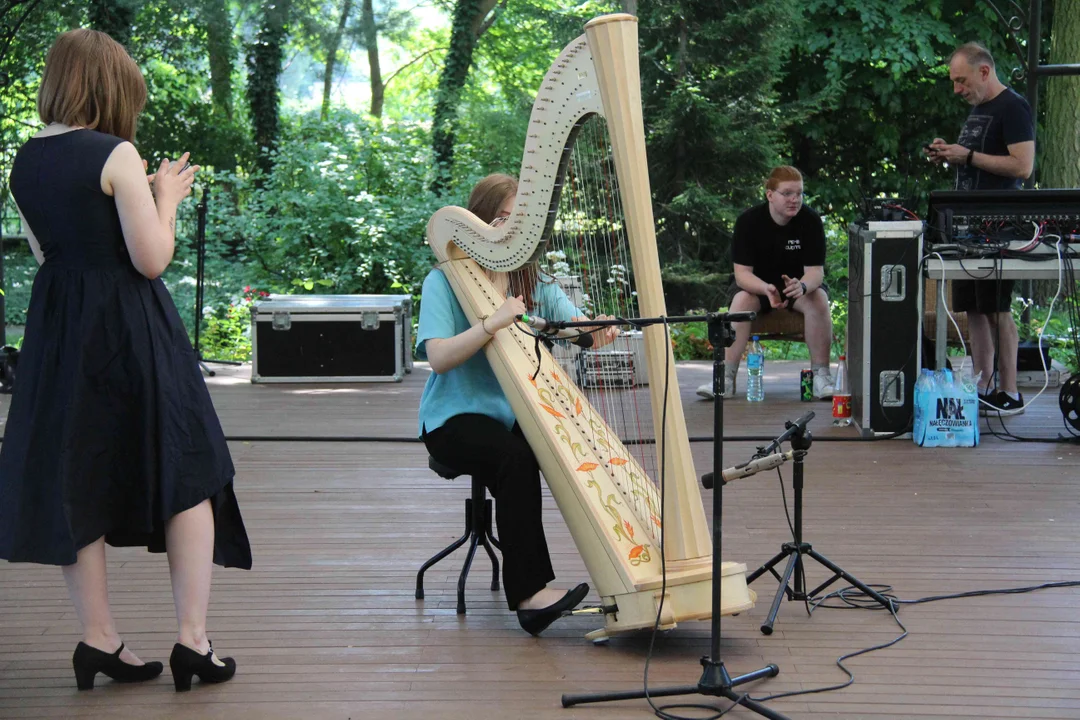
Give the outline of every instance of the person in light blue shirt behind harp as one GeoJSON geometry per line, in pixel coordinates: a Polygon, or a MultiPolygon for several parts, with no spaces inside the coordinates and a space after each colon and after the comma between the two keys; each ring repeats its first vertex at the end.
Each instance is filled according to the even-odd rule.
{"type": "MultiPolygon", "coordinates": [[[[523,288],[520,295],[508,297],[496,312],[470,325],[443,271],[435,267],[424,280],[417,338],[417,356],[428,361],[433,371],[424,387],[419,410],[419,432],[432,458],[483,481],[495,499],[495,518],[503,556],[503,581],[508,607],[516,613],[521,627],[535,636],[584,599],[590,587],[583,583],[568,591],[547,587],[555,579],[542,523],[542,502],[539,467],[534,453],[525,439],[510,406],[482,349],[494,336],[512,326],[520,314],[528,313],[559,321],[587,319],[554,281],[536,280],[535,267],[509,273],[485,271],[496,287],[508,294],[510,288],[523,288]]],[[[517,180],[497,173],[478,181],[470,196],[467,208],[483,221],[497,226],[511,214],[517,192],[517,180]]],[[[593,347],[609,344],[619,332],[615,327],[592,332],[593,347]]]]}

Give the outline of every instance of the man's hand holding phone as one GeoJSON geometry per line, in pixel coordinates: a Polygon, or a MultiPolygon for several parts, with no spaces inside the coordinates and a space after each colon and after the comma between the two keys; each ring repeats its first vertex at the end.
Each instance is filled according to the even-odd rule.
{"type": "Polygon", "coordinates": [[[935,138],[932,142],[924,146],[924,150],[929,160],[934,163],[939,165],[947,160],[942,151],[948,146],[942,138],[935,138]]]}

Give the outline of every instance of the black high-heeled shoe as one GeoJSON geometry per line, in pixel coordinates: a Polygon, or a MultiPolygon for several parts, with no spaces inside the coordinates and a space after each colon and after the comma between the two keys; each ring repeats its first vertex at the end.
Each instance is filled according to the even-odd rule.
{"type": "Polygon", "coordinates": [[[549,606],[539,609],[520,609],[516,611],[519,623],[524,630],[534,636],[538,635],[566,612],[577,606],[585,597],[590,589],[588,583],[582,583],[567,592],[561,599],[549,606]]]}
{"type": "Polygon", "coordinates": [[[190,690],[193,675],[197,675],[202,683],[222,683],[228,681],[234,676],[236,669],[236,662],[231,658],[215,658],[212,643],[209,650],[205,655],[176,642],[170,657],[170,668],[173,675],[176,692],[181,692],[190,690]],[[216,664],[215,659],[222,664],[216,664]]]}
{"type": "Polygon", "coordinates": [[[122,661],[119,657],[125,647],[123,643],[115,653],[109,653],[92,647],[80,641],[74,652],[72,662],[79,690],[89,690],[94,688],[96,675],[100,672],[117,682],[127,683],[147,681],[157,677],[163,672],[163,664],[159,662],[149,662],[142,665],[135,665],[122,661]]]}

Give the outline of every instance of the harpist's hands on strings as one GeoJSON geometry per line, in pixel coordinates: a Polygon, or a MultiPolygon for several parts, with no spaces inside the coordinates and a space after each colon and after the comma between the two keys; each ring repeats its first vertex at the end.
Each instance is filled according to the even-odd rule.
{"type": "Polygon", "coordinates": [[[523,296],[519,296],[515,297],[507,298],[500,308],[487,319],[486,326],[488,330],[493,333],[504,328],[508,327],[516,322],[517,317],[528,312],[523,296]]]}
{"type": "MultiPolygon", "coordinates": [[[[607,345],[614,341],[621,333],[620,329],[616,326],[601,327],[592,332],[593,338],[593,349],[607,345]]],[[[594,319],[603,320],[608,320],[615,318],[609,315],[599,315],[594,319]]],[[[588,317],[581,316],[571,318],[574,322],[590,320],[588,317]]]]}

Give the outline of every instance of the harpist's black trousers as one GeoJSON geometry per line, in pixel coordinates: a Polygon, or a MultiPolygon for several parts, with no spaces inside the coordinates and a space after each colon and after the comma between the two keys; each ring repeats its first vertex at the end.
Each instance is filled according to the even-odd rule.
{"type": "Polygon", "coordinates": [[[503,582],[509,609],[515,610],[519,602],[533,595],[555,579],[542,524],[541,480],[536,457],[516,424],[511,431],[495,419],[479,414],[464,414],[452,417],[441,427],[424,434],[423,439],[429,453],[439,462],[482,480],[495,500],[495,520],[503,557],[503,582]]]}

